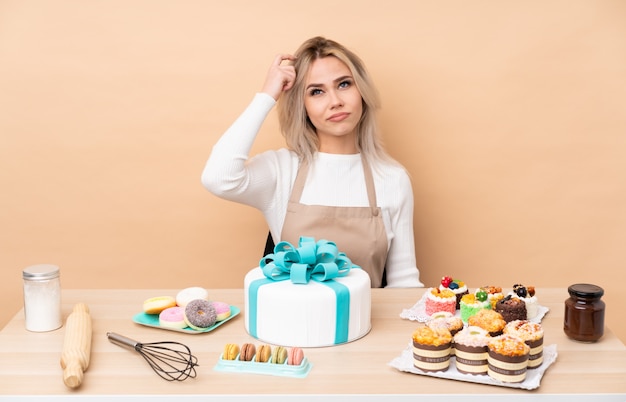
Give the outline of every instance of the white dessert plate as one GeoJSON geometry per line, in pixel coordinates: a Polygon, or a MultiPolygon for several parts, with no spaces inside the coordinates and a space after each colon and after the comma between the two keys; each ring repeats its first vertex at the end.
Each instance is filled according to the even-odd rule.
{"type": "Polygon", "coordinates": [[[548,368],[557,359],[557,351],[556,344],[546,345],[543,349],[543,362],[539,367],[527,370],[525,381],[518,383],[509,383],[496,380],[487,375],[476,375],[460,373],[456,368],[456,364],[455,357],[451,356],[449,370],[442,372],[425,372],[417,368],[413,364],[413,358],[412,345],[410,345],[402,351],[401,355],[395,358],[388,364],[400,371],[421,375],[454,380],[506,387],[531,390],[539,387],[543,375],[548,368]]]}
{"type": "MultiPolygon", "coordinates": [[[[425,293],[422,297],[415,305],[408,309],[404,309],[400,314],[400,318],[421,322],[426,322],[430,317],[425,311],[425,300],[427,295],[425,293]]],[[[538,305],[538,312],[536,316],[528,321],[537,323],[541,323],[542,319],[549,310],[546,306],[538,305]]],[[[460,310],[456,310],[455,316],[460,317],[460,310]]]]}
{"type": "Polygon", "coordinates": [[[189,327],[181,328],[183,329],[164,327],[159,324],[159,314],[147,314],[143,312],[136,314],[133,318],[133,322],[142,325],[161,329],[192,334],[199,334],[212,331],[229,321],[240,313],[240,309],[238,307],[231,305],[230,307],[231,315],[227,318],[221,321],[217,322],[213,325],[202,330],[196,330],[189,327]]]}

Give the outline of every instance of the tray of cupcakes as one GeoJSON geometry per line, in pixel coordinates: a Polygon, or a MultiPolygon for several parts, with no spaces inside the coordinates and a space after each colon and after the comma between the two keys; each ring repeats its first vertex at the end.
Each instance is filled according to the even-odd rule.
{"type": "MultiPolygon", "coordinates": [[[[389,363],[392,367],[405,372],[463,381],[527,389],[537,388],[546,369],[555,361],[557,356],[556,345],[543,345],[543,329],[540,322],[547,309],[539,305],[533,288],[515,284],[510,294],[504,295],[500,288],[491,286],[478,288],[471,294],[466,288],[457,293],[449,292],[443,282],[448,282],[444,276],[441,287],[429,290],[417,311],[419,325],[412,335],[409,345],[401,354],[389,363]]],[[[461,281],[458,287],[452,286],[454,290],[465,286],[461,281]]]]}
{"type": "Polygon", "coordinates": [[[244,343],[240,346],[234,343],[227,343],[214,369],[220,371],[235,373],[249,373],[302,378],[306,377],[313,366],[305,356],[302,349],[298,347],[292,347],[274,346],[267,344],[262,344],[257,346],[252,343],[244,343]]]}

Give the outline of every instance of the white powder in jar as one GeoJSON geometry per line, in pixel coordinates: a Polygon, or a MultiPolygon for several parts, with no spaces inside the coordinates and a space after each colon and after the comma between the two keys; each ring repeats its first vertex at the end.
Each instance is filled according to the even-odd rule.
{"type": "Polygon", "coordinates": [[[41,264],[28,267],[23,271],[24,289],[24,303],[25,325],[27,330],[35,332],[43,332],[57,329],[62,326],[61,307],[61,293],[59,273],[59,269],[57,266],[48,264],[41,264]]]}

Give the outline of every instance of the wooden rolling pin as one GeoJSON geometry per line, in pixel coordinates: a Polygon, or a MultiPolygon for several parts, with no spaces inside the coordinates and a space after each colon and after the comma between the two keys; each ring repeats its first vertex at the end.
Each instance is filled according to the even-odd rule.
{"type": "Polygon", "coordinates": [[[89,365],[90,359],[92,332],[92,324],[91,319],[87,305],[83,303],[78,303],[73,307],[73,311],[68,317],[66,322],[64,343],[60,363],[63,370],[63,380],[66,386],[72,388],[76,388],[80,386],[82,382],[84,374],[89,365]]]}

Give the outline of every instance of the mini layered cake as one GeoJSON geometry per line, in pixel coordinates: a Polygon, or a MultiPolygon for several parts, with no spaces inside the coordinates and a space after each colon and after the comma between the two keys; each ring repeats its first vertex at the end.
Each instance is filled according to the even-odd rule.
{"type": "Polygon", "coordinates": [[[472,316],[468,319],[468,326],[476,326],[486,330],[492,337],[496,336],[501,335],[506,323],[501,314],[493,310],[483,309],[478,312],[472,316]]]}
{"type": "Polygon", "coordinates": [[[447,371],[450,364],[450,355],[452,340],[452,336],[448,330],[444,328],[433,329],[427,326],[421,326],[412,334],[414,366],[419,369],[425,372],[430,372],[447,371]]]}
{"type": "Polygon", "coordinates": [[[507,323],[516,320],[527,320],[527,315],[526,304],[522,299],[514,297],[509,294],[503,299],[496,303],[495,311],[499,312],[507,323]]]}
{"type": "Polygon", "coordinates": [[[534,286],[525,286],[521,284],[516,284],[513,287],[513,291],[509,294],[514,298],[518,298],[524,301],[526,309],[526,319],[531,320],[535,318],[538,314],[539,306],[534,286]]]}
{"type": "Polygon", "coordinates": [[[439,288],[441,290],[448,289],[452,291],[456,297],[456,305],[455,307],[457,310],[460,309],[460,303],[462,296],[463,296],[469,293],[468,289],[464,282],[459,280],[456,280],[449,276],[444,276],[441,281],[439,288]]]}
{"type": "Polygon", "coordinates": [[[478,289],[474,294],[470,294],[464,295],[461,299],[460,306],[461,318],[464,323],[467,323],[468,319],[475,314],[481,310],[486,309],[491,309],[491,305],[488,299],[488,295],[484,290],[478,289]]]}
{"type": "Polygon", "coordinates": [[[504,298],[504,294],[502,292],[502,288],[500,287],[489,285],[490,286],[485,286],[481,287],[488,295],[488,300],[490,301],[492,310],[493,309],[495,309],[495,304],[500,300],[504,298]]]}
{"type": "Polygon", "coordinates": [[[426,294],[425,305],[425,313],[429,316],[439,312],[449,312],[453,315],[456,311],[456,296],[452,291],[448,289],[430,288],[426,294]]]}
{"type": "Polygon", "coordinates": [[[533,369],[539,367],[543,362],[543,345],[544,333],[541,325],[527,320],[515,320],[506,325],[503,331],[504,334],[512,335],[518,337],[524,341],[530,348],[528,364],[528,369],[533,369]]]}
{"type": "Polygon", "coordinates": [[[486,330],[475,326],[468,326],[454,336],[454,344],[456,359],[456,367],[459,372],[467,374],[478,375],[487,375],[488,367],[488,349],[487,344],[491,338],[486,330]]]}
{"type": "Polygon", "coordinates": [[[488,375],[492,378],[499,381],[514,383],[523,382],[526,378],[530,348],[523,340],[517,337],[509,335],[502,335],[495,338],[490,339],[488,343],[488,375]]]}

